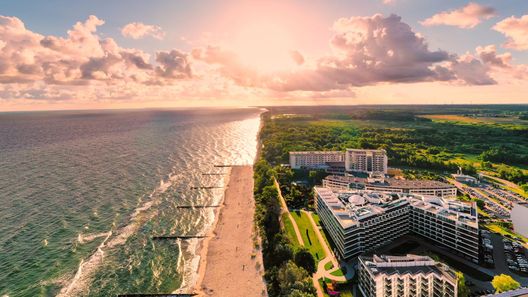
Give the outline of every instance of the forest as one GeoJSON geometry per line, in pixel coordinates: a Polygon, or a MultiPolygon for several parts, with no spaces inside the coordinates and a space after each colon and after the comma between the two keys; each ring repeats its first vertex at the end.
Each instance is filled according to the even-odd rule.
{"type": "MultiPolygon", "coordinates": [[[[453,112],[454,107],[434,108],[435,114],[443,114],[440,121],[423,112],[434,110],[399,107],[395,108],[387,107],[357,108],[347,107],[338,112],[334,107],[320,108],[314,113],[302,108],[296,109],[292,107],[274,107],[265,115],[261,138],[263,145],[263,157],[272,165],[288,163],[288,153],[292,151],[313,150],[343,150],[347,148],[382,148],[386,150],[389,158],[389,166],[403,169],[428,171],[443,174],[455,173],[460,166],[466,174],[474,174],[478,169],[494,172],[499,176],[522,185],[528,182],[528,122],[512,116],[512,122],[503,122],[504,117],[509,116],[513,112],[502,106],[493,111],[493,106],[488,106],[480,112],[473,107],[460,107],[453,112]],[[496,121],[489,114],[506,114],[496,121]],[[482,114],[482,120],[477,116],[482,114]],[[472,120],[478,118],[477,122],[472,120]]],[[[518,106],[512,106],[510,110],[517,110],[518,106]]]]}

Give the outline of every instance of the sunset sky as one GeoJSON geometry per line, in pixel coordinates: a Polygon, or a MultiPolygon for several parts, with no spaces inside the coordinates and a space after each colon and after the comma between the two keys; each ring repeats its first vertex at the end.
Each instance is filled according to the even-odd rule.
{"type": "Polygon", "coordinates": [[[17,0],[0,3],[0,111],[20,110],[162,107],[328,104],[528,103],[528,0],[448,1],[428,0],[314,1],[246,1],[236,0],[214,1],[134,0],[120,1],[98,0],[82,1],[60,0],[41,1],[17,0]]]}

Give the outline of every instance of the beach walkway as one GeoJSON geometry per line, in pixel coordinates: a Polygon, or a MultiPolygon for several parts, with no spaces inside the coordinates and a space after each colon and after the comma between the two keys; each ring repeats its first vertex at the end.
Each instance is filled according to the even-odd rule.
{"type": "Polygon", "coordinates": [[[210,238],[206,239],[202,253],[207,256],[201,258],[198,281],[196,287],[196,292],[201,296],[226,296],[235,297],[268,296],[263,278],[263,266],[261,251],[256,249],[254,245],[257,241],[254,226],[254,219],[255,205],[253,195],[253,171],[251,166],[238,166],[232,168],[223,203],[219,210],[218,219],[210,238]]]}

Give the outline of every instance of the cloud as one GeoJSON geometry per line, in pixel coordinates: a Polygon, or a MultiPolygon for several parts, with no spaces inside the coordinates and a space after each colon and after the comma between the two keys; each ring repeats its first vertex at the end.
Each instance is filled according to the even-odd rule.
{"type": "Polygon", "coordinates": [[[478,3],[471,2],[463,7],[458,9],[447,11],[441,12],[419,23],[425,26],[444,25],[454,26],[466,29],[473,28],[479,24],[484,20],[490,19],[496,15],[496,10],[491,7],[478,4],[478,3]]]}
{"type": "Polygon", "coordinates": [[[299,51],[295,50],[290,52],[290,55],[294,62],[298,65],[302,65],[305,61],[304,57],[303,56],[299,51]]]}
{"type": "Polygon", "coordinates": [[[156,60],[160,65],[156,67],[156,73],[160,76],[165,78],[174,79],[190,78],[192,76],[191,71],[190,65],[187,58],[187,55],[177,50],[172,50],[169,52],[158,52],[156,56],[156,60]]]}
{"type": "Polygon", "coordinates": [[[121,30],[122,36],[135,39],[140,39],[149,36],[160,40],[164,38],[165,34],[161,27],[153,25],[147,25],[143,23],[139,22],[133,22],[124,26],[121,30]]]}
{"type": "Polygon", "coordinates": [[[528,65],[516,65],[512,63],[512,57],[511,53],[507,52],[502,54],[498,54],[497,50],[495,45],[489,45],[487,46],[480,46],[476,48],[476,52],[478,56],[483,63],[489,67],[496,73],[500,74],[505,75],[510,78],[512,77],[518,79],[526,79],[528,76],[528,65]]]}
{"type": "Polygon", "coordinates": [[[105,23],[95,16],[89,16],[85,22],[77,22],[67,33],[67,37],[53,36],[44,36],[26,29],[22,21],[15,17],[0,16],[0,70],[0,83],[27,83],[41,81],[51,85],[87,85],[102,81],[108,85],[124,83],[155,84],[165,84],[175,80],[191,77],[191,67],[186,55],[174,50],[167,52],[158,52],[155,57],[156,63],[151,63],[149,54],[137,49],[129,49],[121,47],[111,38],[101,38],[97,33],[97,28],[105,23]]]}
{"type": "Polygon", "coordinates": [[[78,100],[111,100],[155,98],[226,98],[240,100],[256,96],[286,100],[292,98],[351,98],[364,86],[384,86],[392,84],[428,82],[442,82],[459,85],[477,85],[496,84],[495,73],[499,72],[521,78],[527,73],[526,68],[512,64],[510,53],[499,54],[493,46],[478,47],[475,54],[458,55],[439,49],[430,49],[424,37],[417,33],[397,15],[384,16],[377,14],[369,17],[354,17],[338,19],[332,26],[332,36],[327,54],[317,57],[303,56],[299,50],[290,52],[291,58],[298,65],[288,70],[262,73],[250,65],[244,64],[235,51],[220,46],[205,45],[186,52],[176,49],[147,53],[139,49],[122,47],[114,39],[101,37],[96,30],[105,23],[95,16],[88,17],[85,21],[76,23],[65,36],[43,35],[27,29],[22,21],[15,17],[0,16],[0,101],[6,98],[47,99],[51,101],[78,100]]]}
{"type": "Polygon", "coordinates": [[[501,21],[496,24],[493,29],[503,34],[507,37],[507,41],[503,46],[507,48],[518,50],[528,50],[528,15],[525,15],[519,18],[512,16],[501,21]]]}
{"type": "Polygon", "coordinates": [[[371,17],[355,17],[338,19],[333,26],[334,34],[330,43],[334,53],[317,59],[314,63],[309,63],[297,70],[278,72],[264,75],[249,71],[249,66],[242,65],[238,60],[235,53],[216,47],[210,47],[194,50],[193,55],[196,59],[219,66],[220,71],[242,85],[269,89],[283,92],[304,91],[323,92],[384,83],[408,83],[434,81],[460,81],[466,84],[491,84],[495,83],[486,73],[487,69],[479,60],[459,59],[457,56],[441,50],[430,50],[424,38],[412,30],[410,26],[403,22],[399,16],[391,15],[387,17],[378,14],[371,17]]]}

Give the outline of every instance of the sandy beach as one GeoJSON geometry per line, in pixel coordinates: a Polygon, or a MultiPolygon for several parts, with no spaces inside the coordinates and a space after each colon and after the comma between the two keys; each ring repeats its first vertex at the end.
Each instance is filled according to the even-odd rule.
{"type": "Polygon", "coordinates": [[[201,296],[242,297],[267,295],[263,275],[262,255],[260,251],[255,249],[255,233],[253,220],[255,209],[253,194],[253,172],[251,166],[241,166],[232,168],[225,194],[223,205],[219,210],[218,218],[209,235],[204,241],[200,254],[200,261],[198,277],[194,291],[201,296]]]}

